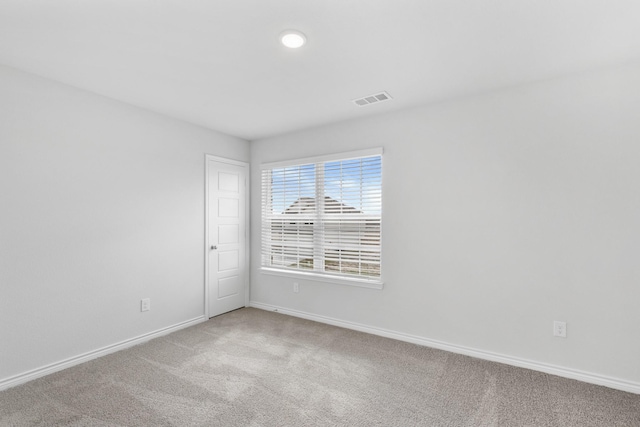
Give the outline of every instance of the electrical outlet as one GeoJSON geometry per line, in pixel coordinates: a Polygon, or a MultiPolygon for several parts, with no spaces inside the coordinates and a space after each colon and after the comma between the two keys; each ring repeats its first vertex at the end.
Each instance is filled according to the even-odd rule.
{"type": "Polygon", "coordinates": [[[141,300],[141,312],[149,311],[151,307],[150,306],[150,298],[146,298],[141,300]]]}
{"type": "Polygon", "coordinates": [[[294,293],[298,293],[299,291],[299,284],[296,282],[294,282],[293,285],[293,291],[294,293]]]}
{"type": "Polygon", "coordinates": [[[554,337],[555,336],[563,338],[566,338],[567,334],[566,326],[566,322],[558,321],[554,321],[553,330],[554,337]]]}

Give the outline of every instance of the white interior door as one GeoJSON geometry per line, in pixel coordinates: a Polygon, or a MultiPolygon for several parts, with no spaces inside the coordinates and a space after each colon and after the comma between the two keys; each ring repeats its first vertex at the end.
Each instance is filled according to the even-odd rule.
{"type": "Polygon", "coordinates": [[[247,273],[246,250],[247,203],[246,198],[246,185],[248,165],[232,161],[226,162],[208,156],[207,161],[208,189],[208,221],[207,252],[208,272],[207,276],[208,298],[208,316],[212,317],[245,306],[247,293],[246,284],[247,273]]]}

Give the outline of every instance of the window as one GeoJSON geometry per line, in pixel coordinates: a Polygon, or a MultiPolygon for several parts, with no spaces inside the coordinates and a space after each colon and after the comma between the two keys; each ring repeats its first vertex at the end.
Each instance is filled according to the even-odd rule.
{"type": "Polygon", "coordinates": [[[346,280],[358,283],[381,284],[381,208],[382,148],[331,156],[262,165],[262,258],[261,263],[263,270],[282,273],[286,272],[346,280]]]}

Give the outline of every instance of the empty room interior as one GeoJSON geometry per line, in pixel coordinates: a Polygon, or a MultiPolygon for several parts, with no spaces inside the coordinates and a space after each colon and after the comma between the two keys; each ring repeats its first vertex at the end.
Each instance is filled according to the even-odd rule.
{"type": "Polygon", "coordinates": [[[0,426],[224,426],[640,426],[640,2],[629,0],[352,0],[79,1],[1,0],[0,9],[0,426]]]}

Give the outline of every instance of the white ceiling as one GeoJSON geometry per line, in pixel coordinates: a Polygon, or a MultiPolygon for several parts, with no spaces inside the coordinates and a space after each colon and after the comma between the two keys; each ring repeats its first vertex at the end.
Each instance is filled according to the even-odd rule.
{"type": "Polygon", "coordinates": [[[252,140],[336,121],[453,98],[640,58],[640,1],[636,0],[0,0],[0,63],[226,133],[252,140]],[[297,51],[280,46],[276,36],[285,29],[298,29],[307,35],[308,44],[297,51]],[[350,100],[381,91],[388,91],[395,100],[358,108],[350,100]]]}

